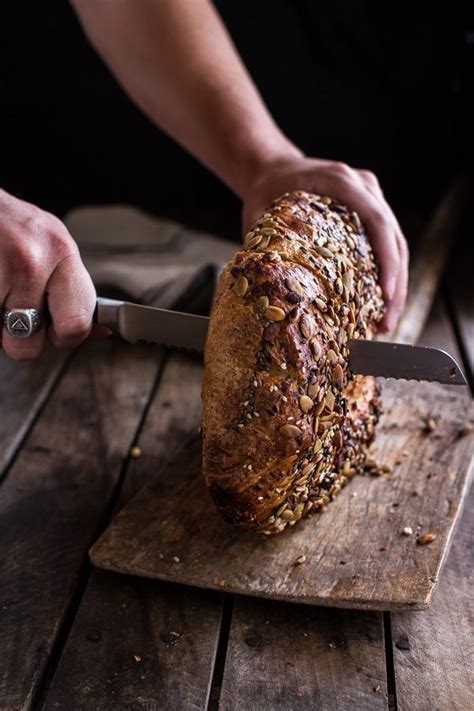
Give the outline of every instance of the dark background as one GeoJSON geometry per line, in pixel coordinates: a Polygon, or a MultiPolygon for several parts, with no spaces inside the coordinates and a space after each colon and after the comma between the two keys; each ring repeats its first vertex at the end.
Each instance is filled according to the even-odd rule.
{"type": "MultiPolygon", "coordinates": [[[[392,3],[334,0],[329,3],[291,0],[219,0],[216,4],[262,94],[281,127],[307,154],[341,160],[376,171],[387,195],[398,210],[433,204],[454,173],[469,170],[472,163],[472,111],[474,31],[461,3],[453,2],[436,7],[430,2],[392,3]]],[[[60,215],[77,203],[127,202],[223,234],[238,232],[240,202],[207,171],[159,131],[132,105],[86,40],[70,6],[59,0],[37,3],[19,1],[3,3],[0,12],[0,119],[1,141],[0,186],[60,215]]]]}

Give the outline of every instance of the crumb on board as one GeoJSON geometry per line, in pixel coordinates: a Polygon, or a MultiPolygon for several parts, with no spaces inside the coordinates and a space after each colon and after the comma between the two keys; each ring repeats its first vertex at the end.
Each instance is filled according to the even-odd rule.
{"type": "Polygon", "coordinates": [[[437,534],[429,532],[428,533],[422,534],[417,537],[417,544],[421,545],[425,545],[430,543],[437,539],[437,534]]]}
{"type": "Polygon", "coordinates": [[[301,555],[297,558],[296,559],[294,563],[296,565],[300,565],[306,562],[306,555],[302,554],[304,555],[301,555]]]}
{"type": "Polygon", "coordinates": [[[434,418],[428,417],[429,418],[424,418],[422,424],[422,428],[423,432],[428,433],[432,432],[436,429],[437,425],[437,424],[434,418]]]}

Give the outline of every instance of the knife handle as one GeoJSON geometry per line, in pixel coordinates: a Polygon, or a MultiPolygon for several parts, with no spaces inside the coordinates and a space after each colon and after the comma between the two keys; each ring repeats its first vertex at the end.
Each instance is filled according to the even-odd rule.
{"type": "Polygon", "coordinates": [[[115,332],[118,330],[118,323],[119,309],[124,303],[124,301],[98,297],[97,300],[93,316],[93,323],[99,325],[105,326],[115,332]]]}

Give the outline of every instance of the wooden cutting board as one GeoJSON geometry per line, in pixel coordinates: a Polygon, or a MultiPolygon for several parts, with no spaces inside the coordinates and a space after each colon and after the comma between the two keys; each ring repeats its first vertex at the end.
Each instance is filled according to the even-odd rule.
{"type": "Polygon", "coordinates": [[[321,515],[317,515],[274,537],[265,537],[239,531],[224,522],[214,508],[202,480],[200,440],[191,442],[153,484],[142,490],[118,515],[90,552],[92,564],[109,570],[229,592],[301,603],[364,609],[393,610],[420,610],[428,606],[438,581],[472,470],[473,434],[465,432],[470,400],[466,393],[436,384],[385,381],[383,388],[384,412],[372,456],[393,471],[377,477],[362,475],[355,477],[321,515]],[[433,533],[437,537],[431,543],[419,545],[416,536],[420,534],[433,533]],[[434,420],[434,430],[425,432],[425,422],[428,418],[434,420]],[[412,528],[412,535],[403,535],[404,527],[412,528]]]}
{"type": "MultiPolygon", "coordinates": [[[[425,609],[429,604],[446,556],[473,467],[473,433],[460,436],[472,412],[469,393],[460,388],[447,388],[437,384],[382,381],[384,411],[372,455],[379,463],[389,466],[393,472],[378,477],[356,476],[322,515],[305,520],[275,538],[240,532],[223,521],[211,502],[202,479],[200,440],[192,441],[154,483],[141,491],[120,513],[90,551],[92,564],[109,570],[224,591],[296,602],[350,608],[390,610],[425,609]],[[434,533],[437,538],[427,545],[417,545],[417,534],[434,533]],[[423,429],[425,419],[434,419],[435,429],[430,433],[423,429]],[[401,532],[406,526],[414,531],[408,537],[401,532]]],[[[420,240],[410,267],[410,287],[405,312],[391,340],[414,344],[423,329],[462,210],[466,190],[462,180],[456,181],[439,205],[420,240]]]]}

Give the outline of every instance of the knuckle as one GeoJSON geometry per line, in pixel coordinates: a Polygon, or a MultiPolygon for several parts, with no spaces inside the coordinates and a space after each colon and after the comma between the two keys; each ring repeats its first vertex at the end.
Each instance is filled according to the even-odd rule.
{"type": "Polygon", "coordinates": [[[358,170],[359,175],[368,182],[373,184],[378,185],[379,183],[377,176],[371,171],[366,169],[362,169],[358,170]]]}
{"type": "Polygon", "coordinates": [[[336,161],[330,164],[330,168],[331,172],[340,178],[348,181],[353,179],[354,175],[354,170],[350,166],[345,163],[336,161]]]}
{"type": "Polygon", "coordinates": [[[40,249],[34,244],[21,240],[16,242],[10,254],[9,260],[9,265],[13,273],[18,273],[27,277],[36,277],[44,271],[44,259],[40,249]]]}
{"type": "Polygon", "coordinates": [[[53,247],[54,252],[57,258],[62,259],[78,254],[78,247],[65,226],[57,219],[57,224],[53,225],[50,231],[50,237],[53,247]]]}

